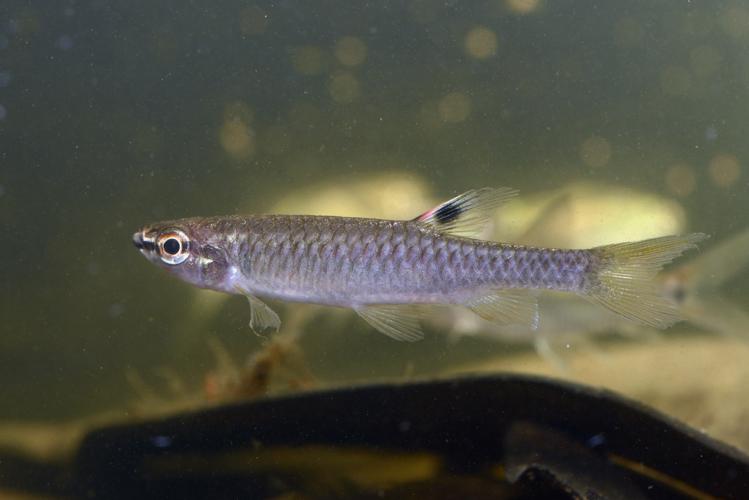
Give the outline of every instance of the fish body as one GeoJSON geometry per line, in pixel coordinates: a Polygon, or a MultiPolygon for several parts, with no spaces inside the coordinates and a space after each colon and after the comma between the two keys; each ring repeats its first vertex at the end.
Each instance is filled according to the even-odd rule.
{"type": "Polygon", "coordinates": [[[195,285],[233,293],[239,288],[277,299],[347,307],[384,303],[462,303],[482,289],[512,288],[549,289],[582,292],[588,284],[589,271],[600,260],[593,250],[563,250],[525,247],[478,240],[442,233],[416,221],[395,221],[344,217],[265,215],[178,220],[164,225],[189,228],[195,239],[202,237],[214,248],[223,250],[221,258],[211,258],[191,280],[195,285]]]}
{"type": "Polygon", "coordinates": [[[424,314],[424,306],[439,304],[461,304],[485,318],[502,323],[522,323],[534,328],[539,324],[536,300],[529,290],[549,289],[576,293],[598,302],[631,319],[664,328],[678,319],[674,306],[658,296],[651,280],[661,266],[698,242],[704,235],[673,236],[640,242],[577,250],[526,247],[474,239],[460,234],[480,229],[495,207],[516,193],[510,189],[484,189],[462,194],[409,221],[324,216],[264,215],[180,219],[147,226],[134,235],[134,243],[149,259],[199,287],[247,295],[253,308],[253,327],[277,327],[281,320],[256,296],[353,308],[374,327],[396,338],[413,341],[421,335],[417,320],[424,314]]]}

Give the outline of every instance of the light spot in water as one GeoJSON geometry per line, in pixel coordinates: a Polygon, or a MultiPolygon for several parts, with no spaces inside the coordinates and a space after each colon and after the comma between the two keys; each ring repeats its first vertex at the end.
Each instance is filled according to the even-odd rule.
{"type": "Polygon", "coordinates": [[[540,6],[540,0],[505,0],[505,4],[509,10],[515,13],[520,14],[529,14],[537,10],[540,6]]]}
{"type": "Polygon", "coordinates": [[[0,120],[4,120],[7,116],[7,111],[5,107],[1,103],[0,106],[0,120]]]}
{"type": "Polygon", "coordinates": [[[100,270],[100,267],[98,263],[94,261],[89,261],[86,266],[86,271],[89,275],[94,276],[98,275],[100,270]]]}
{"type": "Polygon", "coordinates": [[[359,38],[351,36],[346,36],[339,39],[336,44],[334,52],[336,57],[340,63],[346,66],[352,67],[360,65],[365,61],[367,54],[367,48],[364,42],[359,38]]]}
{"type": "Polygon", "coordinates": [[[116,318],[120,316],[124,313],[125,309],[124,305],[120,303],[115,303],[109,306],[108,313],[111,318],[116,318]]]}
{"type": "Polygon", "coordinates": [[[710,162],[708,169],[709,174],[712,181],[715,185],[723,188],[727,188],[733,185],[739,178],[741,174],[741,170],[740,165],[736,157],[730,154],[717,154],[710,162]]]}
{"type": "Polygon", "coordinates": [[[712,47],[707,45],[703,45],[693,49],[690,53],[690,62],[691,68],[695,75],[702,78],[710,76],[718,71],[722,62],[723,58],[722,54],[712,47]]]}
{"type": "Polygon", "coordinates": [[[166,448],[172,445],[173,440],[171,437],[163,435],[158,435],[151,438],[151,441],[153,445],[159,448],[166,448]]]}
{"type": "Polygon", "coordinates": [[[41,28],[41,24],[38,15],[34,12],[30,10],[24,10],[17,17],[8,21],[8,33],[15,34],[28,35],[38,33],[41,28]]]}
{"type": "Polygon", "coordinates": [[[580,151],[580,155],[582,160],[587,166],[595,168],[603,167],[608,164],[611,157],[612,150],[609,141],[604,138],[597,136],[591,136],[583,141],[580,151]]]}
{"type": "Polygon", "coordinates": [[[694,190],[696,186],[696,178],[694,170],[692,167],[684,164],[678,164],[670,167],[667,169],[665,180],[667,188],[670,192],[678,196],[683,197],[690,195],[694,190]]]}
{"type": "Polygon", "coordinates": [[[497,38],[495,33],[491,30],[482,26],[478,26],[471,29],[467,34],[464,41],[464,48],[467,54],[472,57],[480,60],[489,58],[496,55],[497,47],[497,38]]]}
{"type": "Polygon", "coordinates": [[[234,118],[224,122],[220,129],[219,133],[220,143],[225,151],[236,160],[246,160],[254,154],[255,148],[254,134],[246,124],[240,118],[234,118]]]}
{"type": "Polygon", "coordinates": [[[631,17],[623,17],[616,22],[613,34],[616,45],[623,48],[631,48],[641,46],[644,38],[645,32],[641,22],[631,17]]]}
{"type": "Polygon", "coordinates": [[[705,132],[705,136],[706,140],[711,141],[715,141],[718,137],[718,132],[717,128],[713,125],[709,125],[706,129],[705,132]]]}
{"type": "Polygon", "coordinates": [[[18,19],[13,18],[8,20],[6,26],[6,31],[10,34],[16,34],[20,32],[21,30],[21,24],[18,19]]]}
{"type": "Polygon", "coordinates": [[[471,113],[472,104],[470,98],[462,92],[451,92],[442,98],[439,102],[437,108],[441,120],[446,123],[457,123],[465,121],[471,113]]]}
{"type": "Polygon", "coordinates": [[[298,47],[292,50],[291,57],[292,65],[297,72],[304,75],[317,75],[323,72],[324,53],[322,49],[316,46],[305,46],[301,47],[298,47]]]}
{"type": "Polygon", "coordinates": [[[662,91],[666,94],[672,96],[687,96],[691,87],[691,77],[685,68],[678,66],[668,66],[660,73],[660,83],[662,91]]]}
{"type": "Polygon", "coordinates": [[[267,14],[258,6],[251,6],[242,10],[239,15],[239,25],[241,33],[245,35],[262,35],[266,31],[269,19],[267,14]]]}
{"type": "Polygon", "coordinates": [[[719,21],[724,32],[728,35],[734,38],[740,38],[749,34],[749,9],[741,5],[735,4],[721,11],[719,17],[719,21]]]}
{"type": "Polygon", "coordinates": [[[716,19],[715,12],[708,9],[702,11],[694,10],[683,14],[680,19],[681,31],[685,34],[696,39],[705,38],[711,35],[714,31],[716,23],[716,19]]]}
{"type": "Polygon", "coordinates": [[[599,433],[592,436],[588,439],[586,443],[588,447],[593,448],[600,446],[606,443],[606,438],[603,433],[599,433]]]}
{"type": "Polygon", "coordinates": [[[8,87],[12,79],[11,74],[9,71],[3,70],[4,71],[0,71],[0,88],[3,88],[8,87]]]}
{"type": "Polygon", "coordinates": [[[405,420],[398,423],[398,430],[402,433],[408,432],[411,428],[411,422],[407,420],[405,420]]]}
{"type": "Polygon", "coordinates": [[[334,101],[341,104],[347,104],[352,102],[358,98],[360,90],[359,87],[359,83],[355,76],[350,73],[345,71],[340,71],[331,76],[328,86],[329,93],[334,101]]]}
{"type": "Polygon", "coordinates": [[[72,37],[68,35],[61,35],[54,44],[59,49],[65,51],[72,49],[74,44],[72,37]]]}

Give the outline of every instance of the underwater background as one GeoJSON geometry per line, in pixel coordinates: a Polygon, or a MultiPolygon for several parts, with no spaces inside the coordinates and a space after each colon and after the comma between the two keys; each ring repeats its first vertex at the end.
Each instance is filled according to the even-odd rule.
{"type": "MultiPolygon", "coordinates": [[[[607,243],[624,239],[623,227],[711,234],[701,253],[747,228],[749,204],[749,98],[749,8],[744,2],[671,3],[521,0],[370,2],[120,2],[98,1],[30,2],[7,0],[0,8],[0,339],[0,420],[25,422],[68,420],[108,411],[145,415],[179,398],[206,399],[217,367],[240,367],[268,344],[250,331],[247,301],[196,290],[148,264],[132,246],[131,233],[147,222],[189,216],[276,211],[409,218],[462,191],[481,186],[512,186],[522,193],[508,224],[525,224],[532,217],[522,212],[524,200],[588,183],[579,199],[608,199],[609,213],[592,203],[576,210],[577,224],[551,223],[567,242],[593,227],[607,229],[607,243]]],[[[685,322],[661,334],[608,331],[588,350],[589,331],[558,347],[565,369],[536,354],[530,332],[519,344],[491,335],[456,335],[451,325],[429,325],[424,342],[401,344],[375,332],[353,314],[309,306],[275,304],[303,362],[303,382],[293,373],[275,384],[280,391],[480,370],[531,371],[615,388],[748,451],[749,432],[739,430],[749,414],[748,326],[739,312],[730,335],[685,322]]],[[[707,303],[716,308],[749,309],[745,251],[722,255],[731,274],[707,303]]]]}

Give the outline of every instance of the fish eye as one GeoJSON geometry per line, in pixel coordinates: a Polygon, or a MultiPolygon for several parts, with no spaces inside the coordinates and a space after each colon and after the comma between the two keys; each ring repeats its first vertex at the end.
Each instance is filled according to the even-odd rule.
{"type": "Polygon", "coordinates": [[[163,244],[163,248],[166,253],[172,256],[178,254],[181,250],[181,244],[178,239],[174,238],[170,238],[165,240],[163,244]]]}
{"type": "Polygon", "coordinates": [[[168,231],[158,236],[157,243],[160,257],[162,261],[168,264],[173,265],[179,264],[185,261],[189,255],[189,239],[182,231],[176,230],[168,231]]]}

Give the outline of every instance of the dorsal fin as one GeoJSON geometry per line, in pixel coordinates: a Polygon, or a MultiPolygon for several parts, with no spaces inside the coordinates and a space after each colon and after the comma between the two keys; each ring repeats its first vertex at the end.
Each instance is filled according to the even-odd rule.
{"type": "Polygon", "coordinates": [[[415,218],[414,220],[429,226],[438,231],[463,236],[474,236],[481,232],[492,217],[494,210],[508,200],[517,195],[517,190],[500,186],[499,188],[484,188],[471,190],[461,194],[439,205],[415,218]]]}

